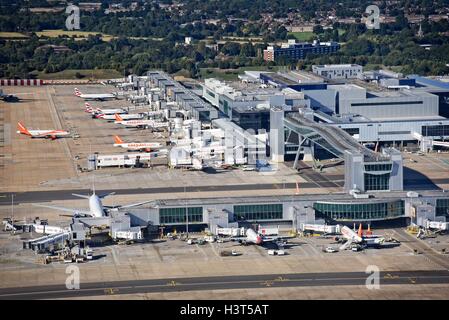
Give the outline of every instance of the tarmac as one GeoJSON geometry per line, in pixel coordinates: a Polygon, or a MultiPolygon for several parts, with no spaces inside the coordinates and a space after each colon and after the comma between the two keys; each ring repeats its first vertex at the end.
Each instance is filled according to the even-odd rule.
{"type": "MultiPolygon", "coordinates": [[[[403,299],[449,298],[449,292],[445,273],[449,268],[448,255],[440,254],[441,248],[449,248],[449,236],[441,236],[423,242],[398,229],[373,230],[377,233],[392,234],[401,241],[401,245],[380,250],[370,249],[355,253],[350,251],[327,254],[321,249],[332,244],[332,240],[316,237],[294,239],[285,256],[269,256],[264,248],[253,246],[237,246],[233,243],[188,246],[185,242],[164,240],[126,246],[114,245],[94,248],[95,261],[77,265],[80,270],[81,287],[93,289],[79,294],[65,291],[59,298],[94,297],[98,299],[130,298],[135,299],[213,299],[293,299],[298,298],[313,299],[328,298],[351,299],[403,299]],[[377,266],[388,278],[380,290],[368,290],[363,284],[366,268],[371,265],[377,266]],[[237,257],[221,257],[218,251],[233,248],[243,254],[237,257]],[[278,277],[293,278],[292,282],[275,281],[278,277]],[[235,284],[235,278],[243,275],[243,285],[235,284]],[[201,279],[205,287],[199,290],[197,285],[201,279]],[[424,278],[420,272],[430,272],[430,277],[424,278]],[[346,275],[356,275],[349,281],[346,275]],[[173,280],[180,285],[168,285],[173,280]]],[[[57,211],[33,207],[32,203],[53,201],[62,206],[85,207],[85,200],[72,198],[71,193],[89,193],[94,179],[97,192],[114,190],[118,194],[105,202],[128,203],[156,199],[170,199],[267,195],[293,195],[299,183],[299,194],[343,192],[343,165],[326,168],[321,172],[305,168],[298,172],[290,167],[288,163],[280,164],[274,174],[235,170],[196,172],[168,169],[162,162],[149,169],[114,168],[82,173],[79,168],[86,167],[88,155],[92,153],[114,154],[127,152],[113,147],[113,135],[118,134],[126,141],[143,141],[166,142],[148,131],[127,129],[90,117],[84,110],[84,101],[73,95],[74,85],[37,87],[8,87],[5,91],[19,96],[23,101],[16,103],[0,103],[0,218],[13,216],[17,219],[38,217],[50,219],[52,225],[66,223],[69,218],[60,217],[57,211]],[[65,129],[80,137],[53,140],[34,139],[15,133],[17,121],[22,121],[29,129],[65,129]],[[10,205],[14,194],[14,206],[10,205]]],[[[36,254],[21,249],[21,236],[0,232],[0,299],[9,298],[14,291],[24,298],[53,298],[67,279],[66,265],[58,263],[47,265],[38,264],[36,254]]],[[[434,153],[423,155],[404,153],[404,170],[406,190],[449,189],[449,153],[434,153]]],[[[87,93],[116,91],[112,86],[80,85],[78,89],[87,93]]],[[[90,102],[92,106],[125,107],[131,104],[123,100],[104,102],[90,102]]]]}

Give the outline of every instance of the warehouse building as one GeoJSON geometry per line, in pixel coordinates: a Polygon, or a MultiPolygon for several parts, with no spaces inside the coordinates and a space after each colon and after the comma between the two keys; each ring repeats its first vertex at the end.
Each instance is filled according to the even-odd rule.
{"type": "Polygon", "coordinates": [[[359,65],[355,64],[334,64],[330,65],[312,65],[312,71],[313,73],[325,78],[330,79],[351,79],[360,77],[363,71],[363,67],[359,65]]]}

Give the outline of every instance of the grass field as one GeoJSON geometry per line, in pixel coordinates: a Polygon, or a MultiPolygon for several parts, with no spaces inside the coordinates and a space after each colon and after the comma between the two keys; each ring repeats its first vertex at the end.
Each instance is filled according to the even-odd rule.
{"type": "MultiPolygon", "coordinates": [[[[303,32],[289,32],[288,35],[292,35],[299,41],[307,42],[312,40],[312,39],[316,34],[313,32],[309,31],[305,31],[303,32]]],[[[341,35],[345,33],[345,30],[341,29],[338,29],[339,35],[341,35]]]]}
{"type": "Polygon", "coordinates": [[[313,32],[309,31],[305,31],[303,32],[289,32],[288,35],[292,35],[299,41],[301,41],[305,42],[310,40],[315,35],[313,32]]]}
{"type": "Polygon", "coordinates": [[[105,69],[83,70],[69,69],[56,73],[52,73],[36,72],[36,77],[40,79],[47,80],[57,80],[68,79],[66,80],[78,79],[75,74],[78,72],[83,76],[82,80],[87,80],[91,78],[96,79],[105,79],[120,78],[124,75],[115,70],[111,69],[105,69]]]}
{"type": "Polygon", "coordinates": [[[211,78],[215,78],[226,81],[230,81],[238,79],[238,75],[244,73],[244,71],[271,71],[275,72],[280,68],[277,66],[272,67],[262,66],[251,66],[249,67],[244,67],[237,69],[228,69],[206,68],[202,68],[200,72],[202,79],[211,78]]]}
{"type": "Polygon", "coordinates": [[[45,30],[35,33],[40,37],[48,37],[52,38],[62,36],[74,37],[77,39],[82,39],[86,38],[90,35],[94,35],[99,34],[101,35],[103,41],[109,41],[115,37],[113,36],[97,32],[81,31],[68,31],[60,29],[58,30],[45,30]]]}
{"type": "Polygon", "coordinates": [[[0,32],[0,38],[27,38],[29,37],[21,33],[17,32],[0,32]]]}

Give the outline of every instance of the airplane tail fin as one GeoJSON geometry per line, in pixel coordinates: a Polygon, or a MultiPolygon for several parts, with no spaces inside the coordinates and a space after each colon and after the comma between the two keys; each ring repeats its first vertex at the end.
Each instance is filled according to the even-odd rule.
{"type": "Polygon", "coordinates": [[[358,236],[361,237],[363,236],[363,230],[362,225],[360,222],[358,232],[358,236]]]}
{"type": "Polygon", "coordinates": [[[18,132],[26,135],[31,136],[31,134],[21,122],[18,122],[18,132]]]}
{"type": "Polygon", "coordinates": [[[81,91],[80,92],[78,88],[75,88],[74,91],[75,96],[79,96],[78,97],[82,94],[81,91]]]}
{"type": "Polygon", "coordinates": [[[116,113],[115,116],[116,121],[123,121],[123,117],[122,119],[119,114],[116,113]]]}
{"type": "Polygon", "coordinates": [[[114,135],[114,142],[117,144],[122,144],[123,142],[123,141],[120,137],[116,135],[115,137],[114,135]]]}
{"type": "Polygon", "coordinates": [[[368,228],[366,232],[367,235],[372,235],[372,230],[371,232],[370,224],[368,224],[368,228]]]}
{"type": "Polygon", "coordinates": [[[87,112],[91,113],[93,110],[90,104],[86,102],[85,105],[85,112],[87,112]]]}

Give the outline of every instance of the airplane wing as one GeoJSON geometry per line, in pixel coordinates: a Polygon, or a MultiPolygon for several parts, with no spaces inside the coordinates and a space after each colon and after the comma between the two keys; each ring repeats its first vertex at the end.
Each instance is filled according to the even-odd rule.
{"type": "Polygon", "coordinates": [[[114,195],[116,192],[109,192],[111,193],[107,193],[98,195],[98,197],[102,199],[108,196],[114,195]]]}
{"type": "Polygon", "coordinates": [[[48,208],[52,209],[57,210],[68,212],[81,214],[89,216],[93,216],[92,215],[89,210],[82,210],[70,208],[61,207],[57,206],[53,206],[40,204],[33,204],[33,206],[48,208]]]}
{"type": "Polygon", "coordinates": [[[264,236],[263,238],[263,242],[268,242],[279,241],[288,239],[292,239],[294,237],[290,236],[264,236]]]}
{"type": "Polygon", "coordinates": [[[77,197],[82,198],[89,199],[90,197],[86,195],[84,195],[72,193],[72,195],[77,197]]]}

